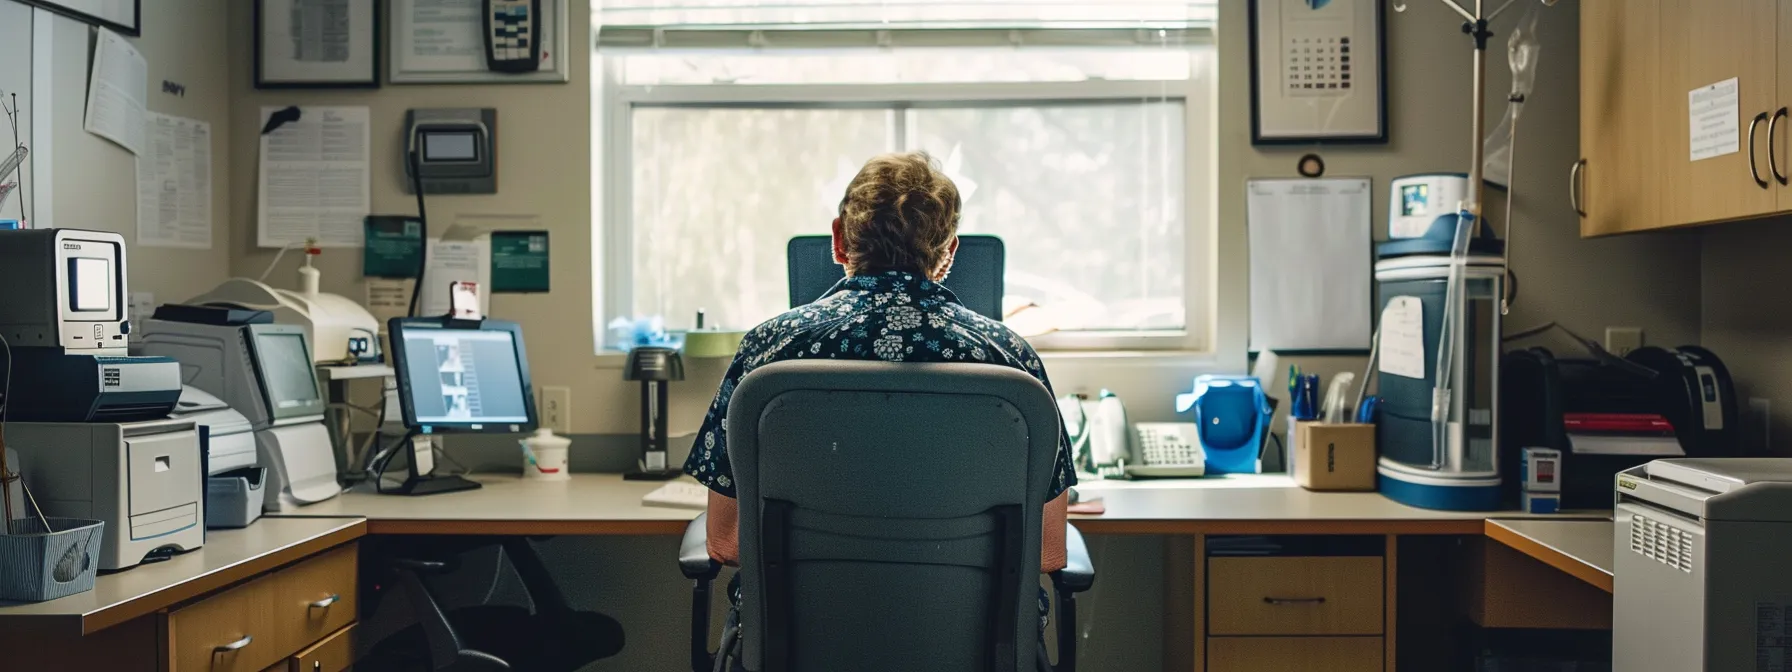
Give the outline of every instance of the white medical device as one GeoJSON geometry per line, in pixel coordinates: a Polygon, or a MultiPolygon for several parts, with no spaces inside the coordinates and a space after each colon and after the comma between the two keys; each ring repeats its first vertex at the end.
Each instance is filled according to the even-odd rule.
{"type": "Polygon", "coordinates": [[[6,440],[31,466],[23,475],[36,501],[47,516],[105,520],[104,537],[99,563],[101,571],[134,567],[151,554],[198,549],[204,542],[204,489],[199,434],[192,421],[167,419],[128,423],[6,423],[6,440]]]}
{"type": "Polygon", "coordinates": [[[254,437],[254,425],[243,415],[215,396],[191,385],[183,387],[179,402],[172,417],[193,422],[208,429],[207,452],[207,475],[212,476],[233,470],[257,466],[258,462],[254,437]]]}
{"type": "Polygon", "coordinates": [[[1439,216],[1457,213],[1460,206],[1468,197],[1468,176],[1462,173],[1434,173],[1397,177],[1390,184],[1388,230],[1386,236],[1390,239],[1416,238],[1423,236],[1439,216]]]}
{"type": "Polygon", "coordinates": [[[1792,557],[1792,458],[1678,458],[1659,460],[1621,472],[1616,481],[1613,612],[1613,670],[1700,672],[1780,668],[1780,662],[1758,668],[1758,661],[1787,661],[1792,642],[1786,639],[1792,620],[1792,573],[1785,571],[1786,558],[1792,557]]]}
{"type": "Polygon", "coordinates": [[[0,302],[0,332],[5,334],[11,348],[60,348],[71,354],[126,356],[129,332],[125,241],[121,234],[70,229],[6,230],[0,237],[0,286],[8,288],[6,300],[0,302]]]}
{"type": "Polygon", "coordinates": [[[141,351],[179,359],[187,384],[218,397],[246,418],[253,427],[259,465],[268,469],[265,506],[270,510],[313,503],[333,497],[341,492],[331,440],[323,422],[326,404],[313,367],[308,338],[300,326],[281,324],[212,324],[154,319],[144,321],[141,351]]]}
{"type": "Polygon", "coordinates": [[[259,281],[246,278],[231,278],[211,291],[185,302],[196,305],[230,306],[272,312],[276,323],[302,326],[314,349],[315,362],[319,364],[336,364],[359,361],[378,361],[380,352],[379,322],[362,306],[343,296],[319,292],[317,272],[312,268],[310,273],[301,272],[301,291],[278,289],[259,281]]]}

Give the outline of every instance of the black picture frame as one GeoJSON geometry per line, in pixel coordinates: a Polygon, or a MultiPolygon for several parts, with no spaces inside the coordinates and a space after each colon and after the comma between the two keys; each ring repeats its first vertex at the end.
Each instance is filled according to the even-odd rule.
{"type": "Polygon", "coordinates": [[[371,55],[368,70],[363,77],[358,76],[352,79],[328,80],[273,80],[268,77],[264,61],[264,42],[265,38],[264,7],[267,0],[253,0],[253,64],[255,88],[267,90],[294,89],[378,89],[381,85],[381,73],[383,53],[384,12],[380,0],[364,0],[369,7],[371,32],[367,46],[371,55]]]}
{"type": "Polygon", "coordinates": [[[141,37],[142,7],[142,0],[136,0],[132,3],[133,17],[133,25],[125,25],[73,9],[55,0],[21,0],[24,4],[37,7],[93,25],[105,27],[126,36],[141,37]]]}
{"type": "Polygon", "coordinates": [[[1305,136],[1285,135],[1265,136],[1262,128],[1261,53],[1264,46],[1258,17],[1260,0],[1249,0],[1246,14],[1248,22],[1250,61],[1249,66],[1252,145],[1257,146],[1300,145],[1322,144],[1355,145],[1388,144],[1389,138],[1386,27],[1386,12],[1382,0],[1331,0],[1335,2],[1366,2],[1373,7],[1375,18],[1374,50],[1377,56],[1376,79],[1377,92],[1374,98],[1377,108],[1377,128],[1374,133],[1361,135],[1323,135],[1305,136]]]}

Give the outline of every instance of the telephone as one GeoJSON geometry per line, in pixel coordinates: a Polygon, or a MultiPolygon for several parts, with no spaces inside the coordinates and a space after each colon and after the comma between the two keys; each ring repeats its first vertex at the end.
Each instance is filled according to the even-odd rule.
{"type": "Polygon", "coordinates": [[[536,72],[540,67],[541,29],[541,0],[483,0],[483,34],[489,70],[497,72],[512,73],[536,72]]]}
{"type": "Polygon", "coordinates": [[[1140,423],[1129,427],[1124,406],[1118,396],[1104,389],[1093,402],[1082,395],[1068,395],[1059,399],[1060,411],[1072,447],[1074,464],[1079,472],[1094,474],[1105,479],[1202,476],[1205,472],[1205,460],[1196,425],[1189,423],[1140,423]]]}

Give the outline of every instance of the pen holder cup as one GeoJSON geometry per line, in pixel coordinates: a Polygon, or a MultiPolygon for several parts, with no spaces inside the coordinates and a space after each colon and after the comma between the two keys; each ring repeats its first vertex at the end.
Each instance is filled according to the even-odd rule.
{"type": "Polygon", "coordinates": [[[1376,427],[1372,424],[1301,422],[1296,425],[1294,460],[1295,481],[1304,489],[1319,491],[1373,491],[1377,489],[1376,427]]]}
{"type": "Polygon", "coordinates": [[[38,518],[13,519],[8,533],[5,526],[0,526],[0,600],[41,602],[91,590],[94,586],[99,556],[104,539],[104,521],[66,518],[47,518],[54,532],[46,531],[38,518]]]}

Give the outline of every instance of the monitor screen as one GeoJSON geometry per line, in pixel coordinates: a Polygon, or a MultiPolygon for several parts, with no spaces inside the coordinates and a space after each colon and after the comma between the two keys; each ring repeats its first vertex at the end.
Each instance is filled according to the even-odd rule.
{"type": "Polygon", "coordinates": [[[255,349],[269,401],[275,414],[279,416],[282,410],[314,406],[321,398],[311,359],[302,333],[298,332],[255,333],[255,349]]]}
{"type": "Polygon", "coordinates": [[[70,309],[78,312],[101,311],[112,311],[115,286],[113,275],[113,260],[106,258],[76,257],[70,259],[68,276],[70,309]]]}
{"type": "Polygon", "coordinates": [[[1427,208],[1429,204],[1428,184],[1424,184],[1405,185],[1401,188],[1402,204],[1402,216],[1408,217],[1422,214],[1427,208]]]}
{"type": "MultiPolygon", "coordinates": [[[[1005,289],[1005,246],[999,237],[987,235],[964,235],[959,237],[960,244],[950,276],[943,284],[954,293],[964,306],[988,318],[1001,321],[1003,317],[1001,304],[1005,289]]],[[[831,236],[800,236],[792,239],[787,247],[790,307],[794,308],[818,300],[844,277],[844,268],[834,261],[831,236]]]]}
{"type": "Polygon", "coordinates": [[[477,135],[472,131],[455,131],[451,132],[423,132],[423,161],[448,161],[469,162],[478,160],[477,135]]]}
{"type": "Polygon", "coordinates": [[[401,339],[398,356],[401,393],[407,395],[404,401],[416,425],[462,425],[467,426],[532,424],[532,405],[516,332],[507,330],[433,328],[413,327],[392,332],[401,339]]]}

